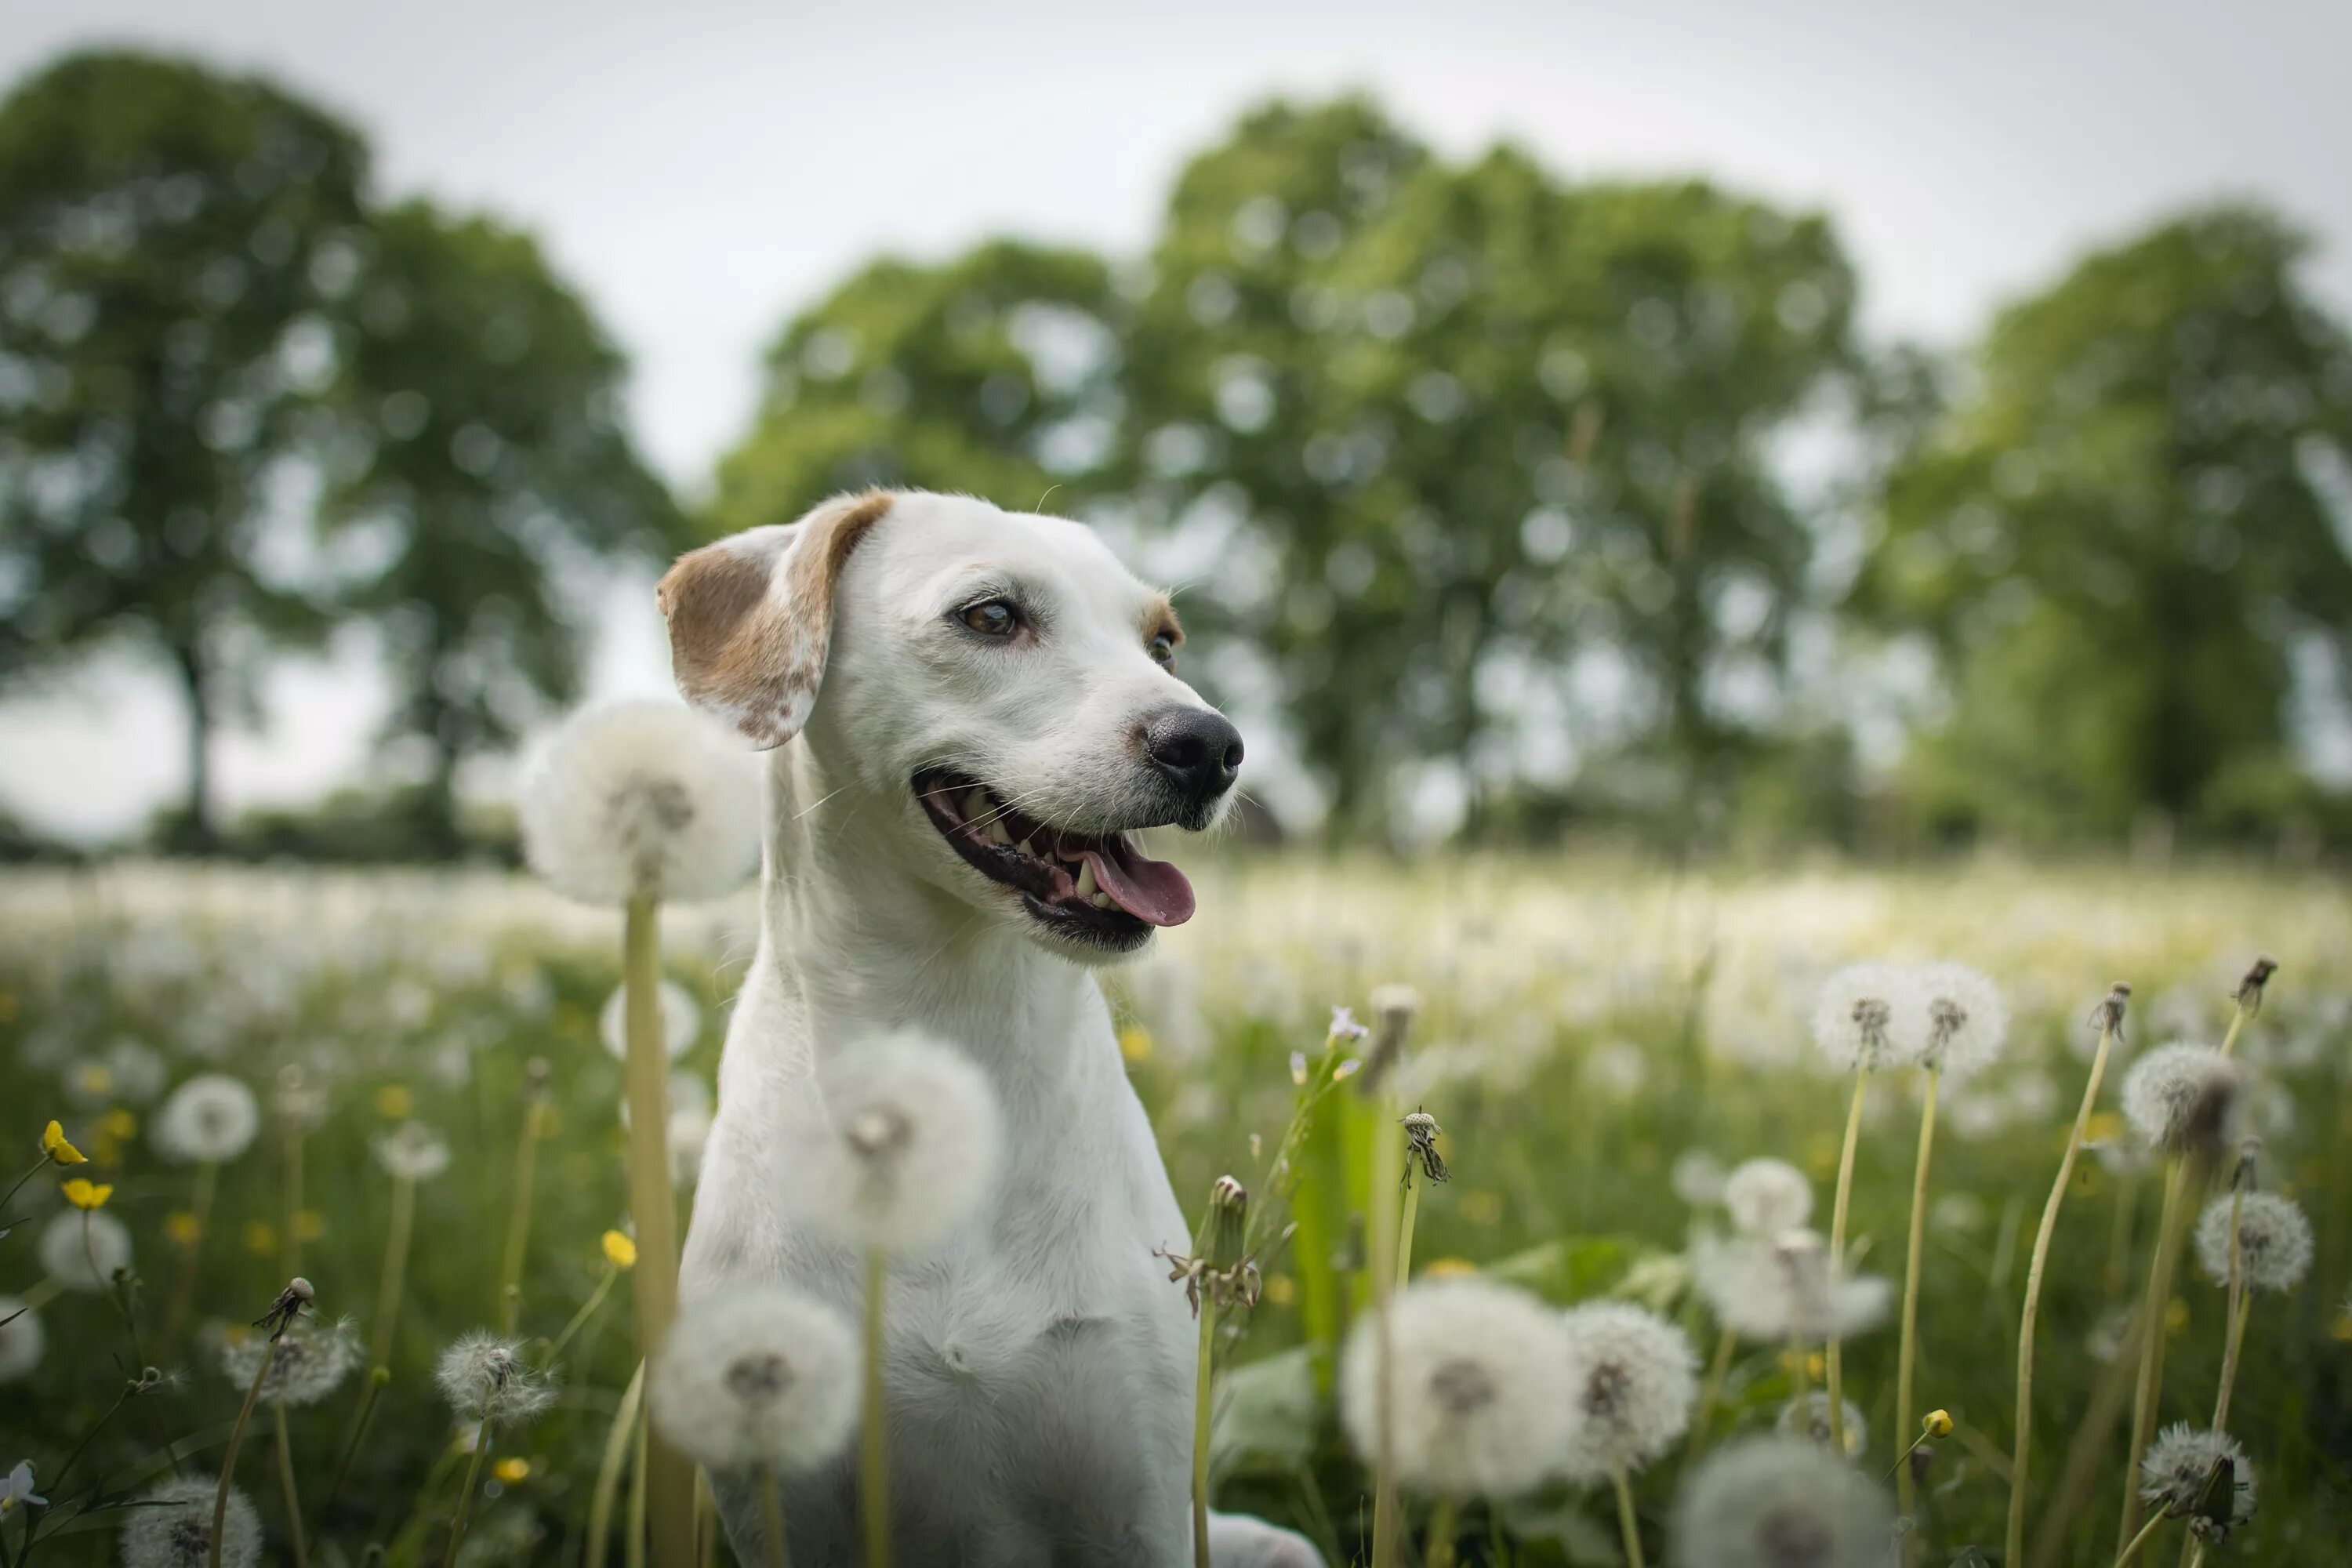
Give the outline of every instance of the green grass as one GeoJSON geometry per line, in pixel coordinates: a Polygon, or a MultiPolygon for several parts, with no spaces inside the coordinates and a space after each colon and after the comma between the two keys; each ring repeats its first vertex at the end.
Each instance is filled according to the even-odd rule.
{"type": "MultiPolygon", "coordinates": [[[[2221,1033],[2234,977],[2258,950],[2282,967],[2243,1044],[2267,1185],[2298,1198],[2318,1230],[2318,1261],[2301,1291],[2256,1303],[2231,1424],[2259,1469],[2262,1511],[2229,1554],[2252,1563],[2317,1563],[2352,1534],[2352,1324],[2342,1313],[2352,1258],[2352,901],[2326,881],[2224,867],[2157,875],[2105,864],[1675,877],[1629,862],[1475,859],[1412,866],[1275,858],[1208,867],[1199,918],[1149,964],[1114,977],[1130,1062],[1189,1212],[1228,1170],[1269,1205],[1271,1161],[1293,1107],[1290,1053],[1319,1051],[1329,1008],[1407,980],[1426,998],[1403,1094],[1439,1116],[1454,1179],[1422,1202],[1414,1256],[1423,1266],[1489,1268],[1562,1300],[1625,1293],[1675,1316],[1704,1356],[1717,1335],[1687,1288],[1680,1254],[1706,1215],[1675,1195],[1678,1157],[1780,1155],[1813,1173],[1824,1225],[1846,1085],[1811,1069],[1804,1021],[1820,976],[1846,959],[1954,957],[1994,976],[2015,1015],[2008,1061],[1945,1098],[1923,1289],[1920,1399],[1962,1423],[1929,1470],[1919,1561],[1942,1563],[2000,1542],[2024,1258],[2084,1076],[2089,1008],[2115,978],[2134,983],[2133,1045],[2221,1033]]],[[[61,1116],[117,1189],[107,1208],[133,1231],[148,1356],[184,1373],[108,1421],[52,1503],[119,1499],[157,1468],[167,1434],[207,1473],[239,1398],[191,1333],[152,1345],[184,1251],[169,1238],[192,1182],[109,1111],[148,1116],[84,1074],[122,1038],[162,1053],[172,1083],[212,1066],[268,1091],[288,1061],[329,1090],[328,1119],[303,1137],[300,1266],[326,1313],[373,1313],[393,1188],[367,1148],[404,1110],[452,1136],[452,1170],[423,1186],[391,1384],[335,1510],[312,1529],[313,1562],[355,1562],[370,1542],[433,1563],[458,1475],[429,1365],[449,1338],[495,1320],[527,1061],[552,1065],[552,1134],[540,1149],[520,1322],[524,1334],[554,1337],[605,1272],[598,1237],[625,1213],[620,1067],[597,1040],[596,1015],[617,979],[618,920],[572,910],[503,877],[122,870],[14,879],[0,895],[0,1181],[32,1161],[43,1121],[61,1116]]],[[[1362,1296],[1349,1263],[1374,1119],[1342,1090],[1302,1146],[1290,1238],[1265,1224],[1267,1298],[1231,1345],[1219,1458],[1222,1504],[1256,1509],[1351,1552],[1369,1501],[1314,1393],[1322,1355],[1362,1296]]],[[[2040,1340],[2032,1512],[2038,1522],[2102,1367],[2087,1348],[2104,1317],[2141,1281],[2157,1198],[2086,1158],[2053,1246],[2040,1340]]],[[[566,1352],[558,1410],[500,1451],[531,1463],[479,1510],[467,1560],[579,1563],[596,1464],[631,1369],[626,1290],[616,1290],[566,1352]]],[[[119,1391],[130,1352],[121,1323],[97,1296],[65,1294],[40,1307],[48,1350],[30,1376],[0,1385],[0,1467],[30,1458],[45,1482],[119,1391]]],[[[276,1125],[223,1175],[192,1323],[258,1316],[287,1276],[283,1131],[276,1125]]],[[[1909,1084],[1873,1091],[1855,1184],[1853,1233],[1861,1268],[1900,1276],[1916,1117],[1909,1084]]],[[[750,942],[748,900],[668,917],[667,971],[702,1004],[701,1037],[682,1066],[708,1079],[750,942]]],[[[1610,1499],[1560,1495],[1492,1521],[1515,1562],[1607,1561],[1615,1535],[1610,1499]]],[[[2221,1352],[2221,1293],[2183,1266],[2163,1418],[2209,1410],[2221,1352]]],[[[1892,1330],[1850,1343],[1845,1381],[1872,1427],[1866,1468],[1884,1475],[1910,1435],[1894,1433],[1892,1330]]],[[[1708,1441],[1770,1423],[1789,1384],[1777,1352],[1743,1346],[1708,1441]]],[[[291,1420],[297,1477],[315,1514],[351,1421],[360,1382],[291,1420]]],[[[58,1205],[51,1171],[16,1199],[26,1223],[0,1242],[0,1292],[37,1287],[36,1237],[58,1205]]],[[[2121,1436],[2111,1438],[2068,1563],[2109,1562],[2121,1484],[2121,1436]]],[[[99,1561],[120,1515],[54,1508],[63,1530],[35,1559],[99,1561]]],[[[238,1473],[282,1552],[282,1515],[266,1423],[249,1435],[238,1473]]],[[[1681,1454],[1642,1477],[1636,1495],[1655,1562],[1681,1454]]]]}

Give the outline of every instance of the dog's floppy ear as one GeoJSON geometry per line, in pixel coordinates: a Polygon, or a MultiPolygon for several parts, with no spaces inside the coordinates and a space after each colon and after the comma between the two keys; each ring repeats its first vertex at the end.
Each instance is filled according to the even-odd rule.
{"type": "Polygon", "coordinates": [[[889,510],[895,498],[885,491],[827,500],[793,524],[756,528],[685,554],[675,563],[657,586],[656,600],[667,619],[676,681],[688,702],[724,717],[760,750],[774,748],[799,733],[811,711],[823,677],[832,629],[834,592],[842,563],[864,534],[889,510]]]}

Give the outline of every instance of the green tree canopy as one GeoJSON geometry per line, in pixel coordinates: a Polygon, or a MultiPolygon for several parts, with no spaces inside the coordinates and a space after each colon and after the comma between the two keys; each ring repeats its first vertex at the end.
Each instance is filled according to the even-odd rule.
{"type": "Polygon", "coordinates": [[[372,220],[361,279],[352,296],[340,401],[348,423],[322,516],[361,567],[346,602],[376,619],[385,638],[395,700],[387,734],[422,738],[430,759],[418,826],[427,845],[455,848],[453,779],[464,757],[512,744],[526,723],[579,694],[583,630],[565,607],[582,599],[592,563],[610,554],[675,548],[683,531],[667,493],[638,458],[621,424],[622,360],[577,296],[554,276],[532,238],[481,216],[454,216],[413,201],[372,220]]]}
{"type": "Polygon", "coordinates": [[[223,707],[248,700],[261,652],[275,639],[315,632],[323,622],[313,597],[270,560],[272,502],[333,370],[332,310],[354,271],[366,158],[357,135],[326,113],[256,79],[224,77],[190,64],[119,52],[69,57],[31,79],[0,106],[0,662],[14,670],[50,662],[124,633],[143,640],[170,663],[190,714],[185,829],[199,843],[212,834],[207,742],[223,707]]]}
{"type": "Polygon", "coordinates": [[[1857,605],[1888,626],[1924,627],[1944,658],[1953,707],[1916,749],[1910,783],[1932,813],[2018,836],[2123,835],[2151,809],[2170,822],[2211,827],[2276,814],[2305,789],[2287,750],[2298,649],[2342,678],[2352,646],[2352,344],[2297,278],[2306,242],[2273,216],[2247,207],[2197,211],[2085,260],[2050,290],[2002,312],[1976,358],[1974,384],[1890,477],[1880,539],[1857,589],[1857,605]]]}
{"type": "Polygon", "coordinates": [[[871,485],[904,485],[981,494],[1015,510],[1034,506],[1058,485],[1066,500],[1082,494],[1113,446],[1116,408],[1110,398],[1120,340],[1119,306],[1106,263],[1083,252],[996,241],[935,266],[887,257],[871,263],[786,327],[767,356],[767,379],[753,428],[722,461],[709,522],[718,532],[791,520],[828,493],[871,485]]]}

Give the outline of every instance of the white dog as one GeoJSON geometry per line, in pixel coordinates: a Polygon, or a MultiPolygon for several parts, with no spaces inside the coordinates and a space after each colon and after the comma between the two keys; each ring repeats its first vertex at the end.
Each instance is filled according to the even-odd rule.
{"type": "MultiPolygon", "coordinates": [[[[688,1299],[734,1280],[785,1281],[855,1312],[862,1288],[852,1260],[799,1233],[787,1218],[794,1152],[779,1134],[810,1111],[816,1064],[885,1030],[913,1026],[961,1046],[993,1081],[1004,1119],[1004,1164],[994,1193],[942,1253],[894,1272],[887,1384],[893,1555],[906,1564],[1177,1564],[1190,1563],[1189,1459],[1196,1330],[1154,1248],[1183,1246],[1189,1232],[1116,1045],[1108,1008],[1088,967],[1131,953],[1194,910],[1181,872],[1145,856],[1128,835],[1163,825],[1206,828],[1224,809],[1243,749],[1238,732],[1173,672],[1181,632],[1166,597],[1139,584],[1083,525],[936,494],[877,493],[830,501],[792,525],[755,529],[683,556],[659,586],[681,691],[770,752],[761,944],[731,1021],[683,1269],[688,1299]]],[[[856,1552],[854,1468],[845,1463],[786,1492],[790,1552],[802,1564],[850,1563],[856,1552]]],[[[1318,1565],[1306,1540],[1246,1517],[1212,1516],[1210,1548],[1219,1564],[1318,1565]]],[[[719,1479],[729,1532],[745,1562],[762,1560],[754,1496],[719,1479]]]]}

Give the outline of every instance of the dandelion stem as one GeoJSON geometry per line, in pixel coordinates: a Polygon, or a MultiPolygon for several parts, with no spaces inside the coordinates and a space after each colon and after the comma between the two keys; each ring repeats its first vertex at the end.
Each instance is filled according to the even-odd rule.
{"type": "Polygon", "coordinates": [[[444,1568],[455,1568],[460,1546],[469,1521],[470,1508],[485,1460],[493,1445],[493,1427],[487,1419],[478,1424],[472,1455],[467,1467],[444,1562],[444,1568]]]}
{"type": "MultiPolygon", "coordinates": [[[[1852,1185],[1869,1070],[1866,1065],[1857,1070],[1843,1141],[1834,1200],[1829,1258],[1830,1278],[1833,1283],[1842,1274],[1852,1185]]],[[[1843,1394],[1841,1327],[1833,1321],[1829,1325],[1826,1348],[1828,1415],[1832,1450],[1843,1458],[1847,1454],[1843,1412],[1843,1394]]]]}
{"type": "MultiPolygon", "coordinates": [[[[667,1339],[677,1310],[678,1261],[676,1205],[667,1144],[667,1066],[658,1010],[659,931],[656,904],[641,894],[628,901],[625,928],[624,965],[630,1209],[639,1259],[631,1275],[640,1357],[656,1357],[667,1339]]],[[[694,1561],[692,1465],[658,1436],[648,1436],[646,1481],[655,1561],[663,1568],[688,1568],[694,1561]]]]}
{"type": "Polygon", "coordinates": [[[1640,1540],[1638,1522],[1628,1476],[1622,1465],[1612,1472],[1619,1521],[1628,1568],[1645,1568],[1640,1540]]]}
{"type": "Polygon", "coordinates": [[[333,1478],[319,1509],[318,1520],[321,1527],[330,1516],[364,1439],[383,1389],[389,1382],[389,1370],[379,1363],[372,1367],[363,1383],[350,1430],[333,1478]]]}
{"type": "Polygon", "coordinates": [[[2189,1211],[2190,1160],[2177,1156],[2170,1163],[2141,1316],[2142,1332],[2125,1477],[2125,1496],[2117,1539],[2118,1551],[2137,1529],[2142,1503],[2137,1480],[2140,1459],[2153,1436],[2163,1376],[2167,1314],[2177,1265],[2181,1221],[2189,1211]]]}
{"type": "Polygon", "coordinates": [[[1383,1089],[1372,1097],[1373,1152],[1370,1194],[1372,1210],[1370,1238],[1370,1292],[1376,1338],[1376,1400],[1377,1431],[1371,1568],[1395,1568],[1398,1505],[1393,1466],[1393,1374],[1391,1332],[1389,1307],[1398,1272],[1399,1206],[1403,1183],[1404,1138],[1393,1131],[1398,1118],[1393,1096],[1383,1089]]]}
{"type": "Polygon", "coordinates": [[[611,1522],[621,1471],[626,1460],[641,1408],[646,1369],[641,1361],[624,1393],[600,1460],[589,1513],[584,1568],[604,1568],[608,1557],[611,1522]]]}
{"type": "Polygon", "coordinates": [[[885,1388],[885,1294],[887,1263],[879,1248],[867,1249],[866,1268],[864,1368],[860,1488],[864,1559],[866,1568],[888,1568],[888,1539],[887,1463],[885,1388]]]}
{"type": "Polygon", "coordinates": [[[1408,1159],[1405,1168],[1398,1244],[1395,1281],[1396,1289],[1402,1289],[1410,1283],[1412,1248],[1422,1184],[1414,1181],[1412,1163],[1408,1159]]]}
{"type": "Polygon", "coordinates": [[[2003,1563],[2016,1564],[2024,1562],[2024,1524],[2032,1444],[2035,1325],[2049,1249],[2079,1152],[2087,1137],[2088,1126],[2122,1015],[2121,1002],[2112,995],[2103,1009],[2097,1045],[2076,1117],[2043,1210],[2030,1261],[2020,1322],[2014,1445],[2003,1563]]]}
{"type": "Polygon", "coordinates": [[[8,1204],[26,1184],[51,1164],[54,1156],[47,1151],[12,1184],[5,1194],[0,1194],[0,1212],[5,1212],[8,1204]]]}
{"type": "Polygon", "coordinates": [[[632,1435],[633,1458],[623,1550],[625,1568],[645,1568],[648,1545],[647,1534],[650,1421],[639,1421],[632,1435]]]}
{"type": "Polygon", "coordinates": [[[2146,1522],[2120,1549],[2114,1563],[2114,1568],[2122,1568],[2137,1555],[2151,1535],[2164,1521],[2167,1515],[2160,1510],[2146,1522]]]}
{"type": "Polygon", "coordinates": [[[2131,1244],[2141,1183],[2136,1172],[2125,1171],[2117,1179],[2117,1196],[2103,1285],[2103,1295],[2112,1298],[2122,1294],[2131,1244]]]}
{"type": "Polygon", "coordinates": [[[493,1307],[504,1332],[513,1334],[520,1311],[521,1278],[530,1223],[537,1144],[541,1128],[543,1110],[537,1097],[526,1099],[515,1159],[509,1222],[497,1300],[493,1307]]]}
{"type": "Polygon", "coordinates": [[[371,1338],[370,1364],[390,1366],[414,1221],[415,1182],[408,1176],[394,1177],[391,1213],[375,1319],[371,1338]]]}
{"type": "Polygon", "coordinates": [[[1737,1334],[1727,1327],[1720,1332],[1692,1423],[1690,1447],[1694,1455],[1706,1444],[1713,1415],[1718,1404],[1737,1346],[1737,1334]]]}
{"type": "Polygon", "coordinates": [[[2251,1311],[2252,1292],[2241,1288],[2229,1328],[2220,1385],[2211,1428],[2218,1433],[2225,1429],[2235,1380],[2239,1368],[2243,1337],[2251,1311]]]}
{"type": "Polygon", "coordinates": [[[1451,1497],[1441,1496],[1432,1505],[1425,1538],[1424,1558],[1428,1568],[1451,1568],[1455,1559],[1455,1541],[1458,1524],[1458,1505],[1451,1497]]]}
{"type": "Polygon", "coordinates": [[[1811,1395],[1810,1350],[1805,1341],[1792,1333],[1787,1353],[1790,1371],[1792,1402],[1802,1411],[1811,1395]]]}
{"type": "Polygon", "coordinates": [[[308,1568],[307,1546],[284,1405],[273,1400],[272,1411],[278,1473],[287,1516],[287,1526],[295,1568],[308,1568]]]}
{"type": "MultiPolygon", "coordinates": [[[[1927,1204],[1940,1071],[1934,1066],[1927,1068],[1912,1195],[1898,1352],[1895,1432],[1915,1434],[1914,1411],[1917,1310],[1922,1266],[1927,1204]]],[[[1914,1487],[1910,1466],[1898,1461],[1896,1477],[1899,1511],[1906,1518],[1913,1516],[1914,1487]]],[[[1915,1531],[1906,1535],[1906,1543],[1916,1538],[1915,1531]]]]}
{"type": "MultiPolygon", "coordinates": [[[[1192,1470],[1192,1509],[1194,1568],[1211,1568],[1208,1534],[1209,1468],[1213,1409],[1213,1365],[1216,1313],[1215,1292],[1204,1291],[1201,1304],[1198,1362],[1196,1372],[1193,1446],[1192,1470]]],[[[1204,1221],[1204,1238],[1215,1222],[1204,1221]]]]}
{"type": "Polygon", "coordinates": [[[781,1497],[781,1480],[772,1467],[761,1466],[756,1479],[762,1508],[768,1568],[788,1568],[788,1553],[781,1497]]]}
{"type": "Polygon", "coordinates": [[[218,1163],[205,1160],[196,1166],[191,1202],[192,1228],[163,1326],[163,1346],[166,1352],[177,1342],[200,1273],[202,1251],[209,1231],[209,1220],[216,1192],[218,1163]]]}
{"type": "Polygon", "coordinates": [[[550,1346],[541,1363],[542,1367],[551,1367],[557,1363],[563,1352],[608,1296],[619,1272],[617,1266],[609,1267],[602,1279],[550,1346]]]}
{"type": "Polygon", "coordinates": [[[275,1362],[274,1352],[265,1349],[226,1441],[221,1473],[217,1486],[208,1546],[207,1568],[220,1568],[228,1498],[244,1435],[263,1384],[275,1362]]]}

